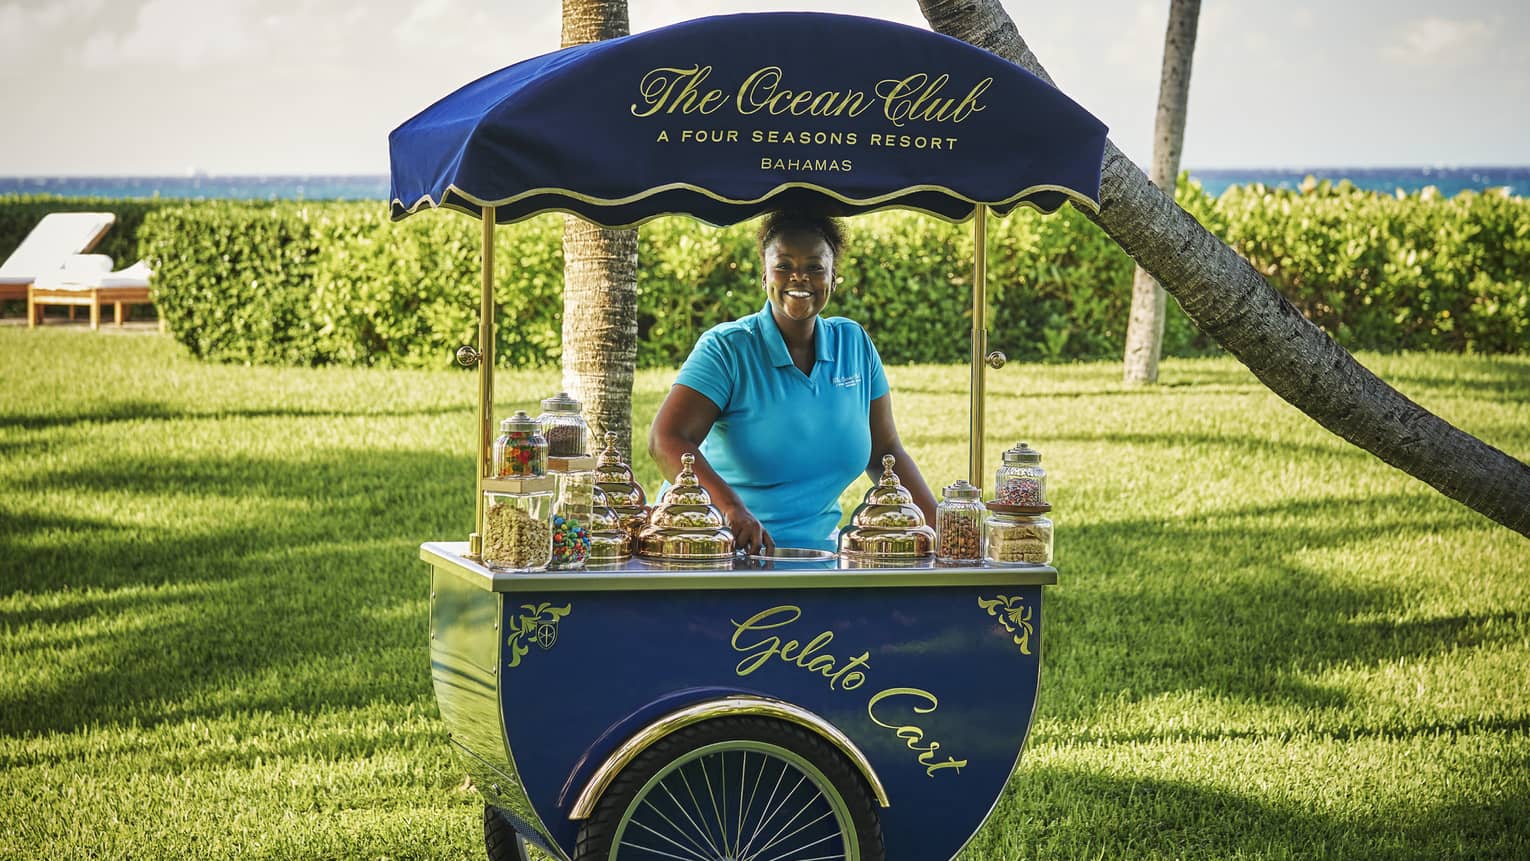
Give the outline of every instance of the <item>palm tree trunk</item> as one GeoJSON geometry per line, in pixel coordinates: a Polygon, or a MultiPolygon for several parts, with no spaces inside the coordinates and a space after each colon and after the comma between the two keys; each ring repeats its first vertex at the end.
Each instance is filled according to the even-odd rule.
{"type": "MultiPolygon", "coordinates": [[[[636,357],[637,320],[636,315],[637,230],[605,230],[575,216],[566,216],[563,242],[565,282],[562,330],[563,388],[583,403],[585,416],[601,431],[615,431],[623,457],[630,463],[632,383],[636,357]]],[[[564,0],[562,8],[562,47],[628,35],[629,29],[627,0],[564,0]]]]}
{"type": "MultiPolygon", "coordinates": [[[[1187,111],[1189,86],[1200,4],[1200,0],[1171,0],[1164,50],[1159,96],[1155,121],[1153,158],[1150,181],[1172,197],[1178,176],[1187,111]]],[[[1124,362],[1124,381],[1129,384],[1156,384],[1162,345],[1167,292],[1140,266],[1136,266],[1134,274],[1131,309],[1127,329],[1124,362]]]]}
{"type": "MultiPolygon", "coordinates": [[[[1102,161],[1101,212],[1092,219],[1176,298],[1195,324],[1246,365],[1267,387],[1337,435],[1499,523],[1530,538],[1530,467],[1440,419],[1383,382],[1297,311],[1242,258],[1181,209],[1109,141],[1102,161]]],[[[983,48],[1020,65],[1051,84],[1051,80],[997,0],[919,0],[932,29],[983,48]]]]}

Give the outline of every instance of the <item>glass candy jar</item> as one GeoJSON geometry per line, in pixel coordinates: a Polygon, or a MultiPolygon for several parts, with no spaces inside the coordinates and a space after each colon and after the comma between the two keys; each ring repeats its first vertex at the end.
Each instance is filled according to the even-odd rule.
{"type": "Polygon", "coordinates": [[[985,510],[981,497],[981,489],[963,479],[943,488],[943,498],[937,506],[936,522],[937,544],[936,552],[937,560],[943,562],[975,563],[982,560],[982,538],[985,510]]]}
{"type": "Polygon", "coordinates": [[[552,552],[552,519],[557,480],[549,476],[484,478],[484,520],[481,530],[482,539],[481,558],[486,567],[501,571],[544,571],[550,564],[552,552]]]}
{"type": "Polygon", "coordinates": [[[537,420],[548,443],[548,455],[555,457],[576,457],[588,454],[588,427],[581,414],[581,403],[563,391],[554,396],[540,401],[543,411],[537,420]]]}
{"type": "Polygon", "coordinates": [[[1046,505],[1046,473],[1041,464],[1041,453],[1022,442],[1003,453],[1001,463],[996,472],[994,501],[1004,505],[1032,507],[1046,505]]]}
{"type": "Polygon", "coordinates": [[[990,562],[1003,563],[1050,564],[1053,557],[1053,522],[1043,514],[1017,514],[991,511],[985,523],[984,534],[985,556],[990,562]]]}
{"type": "Polygon", "coordinates": [[[590,532],[595,490],[595,459],[587,454],[579,457],[548,456],[549,474],[556,479],[557,486],[552,521],[552,556],[550,568],[558,569],[576,569],[584,566],[591,543],[590,532]]]}
{"type": "Polygon", "coordinates": [[[513,416],[501,421],[501,433],[495,441],[493,451],[493,474],[499,477],[543,476],[547,470],[548,442],[541,433],[539,422],[522,411],[517,411],[513,416]]]}

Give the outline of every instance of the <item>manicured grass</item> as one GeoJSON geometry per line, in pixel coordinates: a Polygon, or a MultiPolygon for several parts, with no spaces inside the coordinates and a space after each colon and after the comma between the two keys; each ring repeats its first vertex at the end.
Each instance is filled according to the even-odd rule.
{"type": "MultiPolygon", "coordinates": [[[[463,373],[248,368],[197,364],[164,337],[0,327],[0,858],[481,858],[480,806],[448,749],[429,682],[422,540],[465,538],[472,516],[473,377],[463,373]]],[[[1061,585],[1049,590],[1042,697],[1020,774],[963,861],[1018,858],[1527,857],[1530,842],[1530,544],[1333,437],[1267,392],[1232,360],[1168,361],[1163,388],[1123,389],[1117,365],[1010,366],[990,377],[988,463],[1021,438],[1043,450],[1052,479],[1061,585]]],[[[1530,459],[1530,359],[1366,356],[1363,360],[1417,401],[1521,459],[1530,459]]],[[[966,472],[966,369],[891,368],[903,436],[933,484],[966,472]]],[[[500,374],[499,404],[526,407],[557,387],[557,372],[500,374]]],[[[640,373],[635,422],[645,429],[673,374],[640,373]]],[[[644,455],[634,465],[651,491],[658,476],[644,455]]]]}

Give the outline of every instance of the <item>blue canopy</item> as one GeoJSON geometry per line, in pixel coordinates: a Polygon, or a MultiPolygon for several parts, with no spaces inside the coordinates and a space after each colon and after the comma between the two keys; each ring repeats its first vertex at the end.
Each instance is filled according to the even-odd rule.
{"type": "Polygon", "coordinates": [[[546,54],[486,75],[432,105],[390,133],[393,219],[401,219],[423,207],[447,207],[479,216],[482,206],[493,205],[502,224],[550,211],[572,212],[606,227],[630,226],[664,214],[687,214],[716,225],[734,224],[776,207],[807,204],[840,216],[896,206],[921,210],[952,221],[966,220],[983,203],[1001,215],[1023,204],[1051,213],[1069,199],[1096,210],[1106,127],[1061,92],[1001,57],[943,35],[881,20],[818,13],[760,13],[711,17],[546,54]]]}

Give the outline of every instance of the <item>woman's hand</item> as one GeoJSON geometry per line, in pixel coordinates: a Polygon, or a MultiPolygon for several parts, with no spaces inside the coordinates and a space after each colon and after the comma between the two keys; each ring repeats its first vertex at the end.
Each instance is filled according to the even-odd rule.
{"type": "Polygon", "coordinates": [[[774,542],[762,525],[743,503],[726,507],[719,506],[722,510],[726,521],[734,536],[734,548],[752,555],[769,555],[775,548],[774,542]]]}
{"type": "Polygon", "coordinates": [[[675,384],[660,407],[650,431],[649,451],[665,476],[672,479],[680,470],[682,456],[688,453],[694,456],[692,467],[700,483],[709,493],[713,503],[723,514],[734,535],[734,549],[756,554],[774,550],[773,541],[762,525],[733,490],[713,469],[698,449],[720,413],[718,407],[706,397],[684,385],[675,384]]]}

